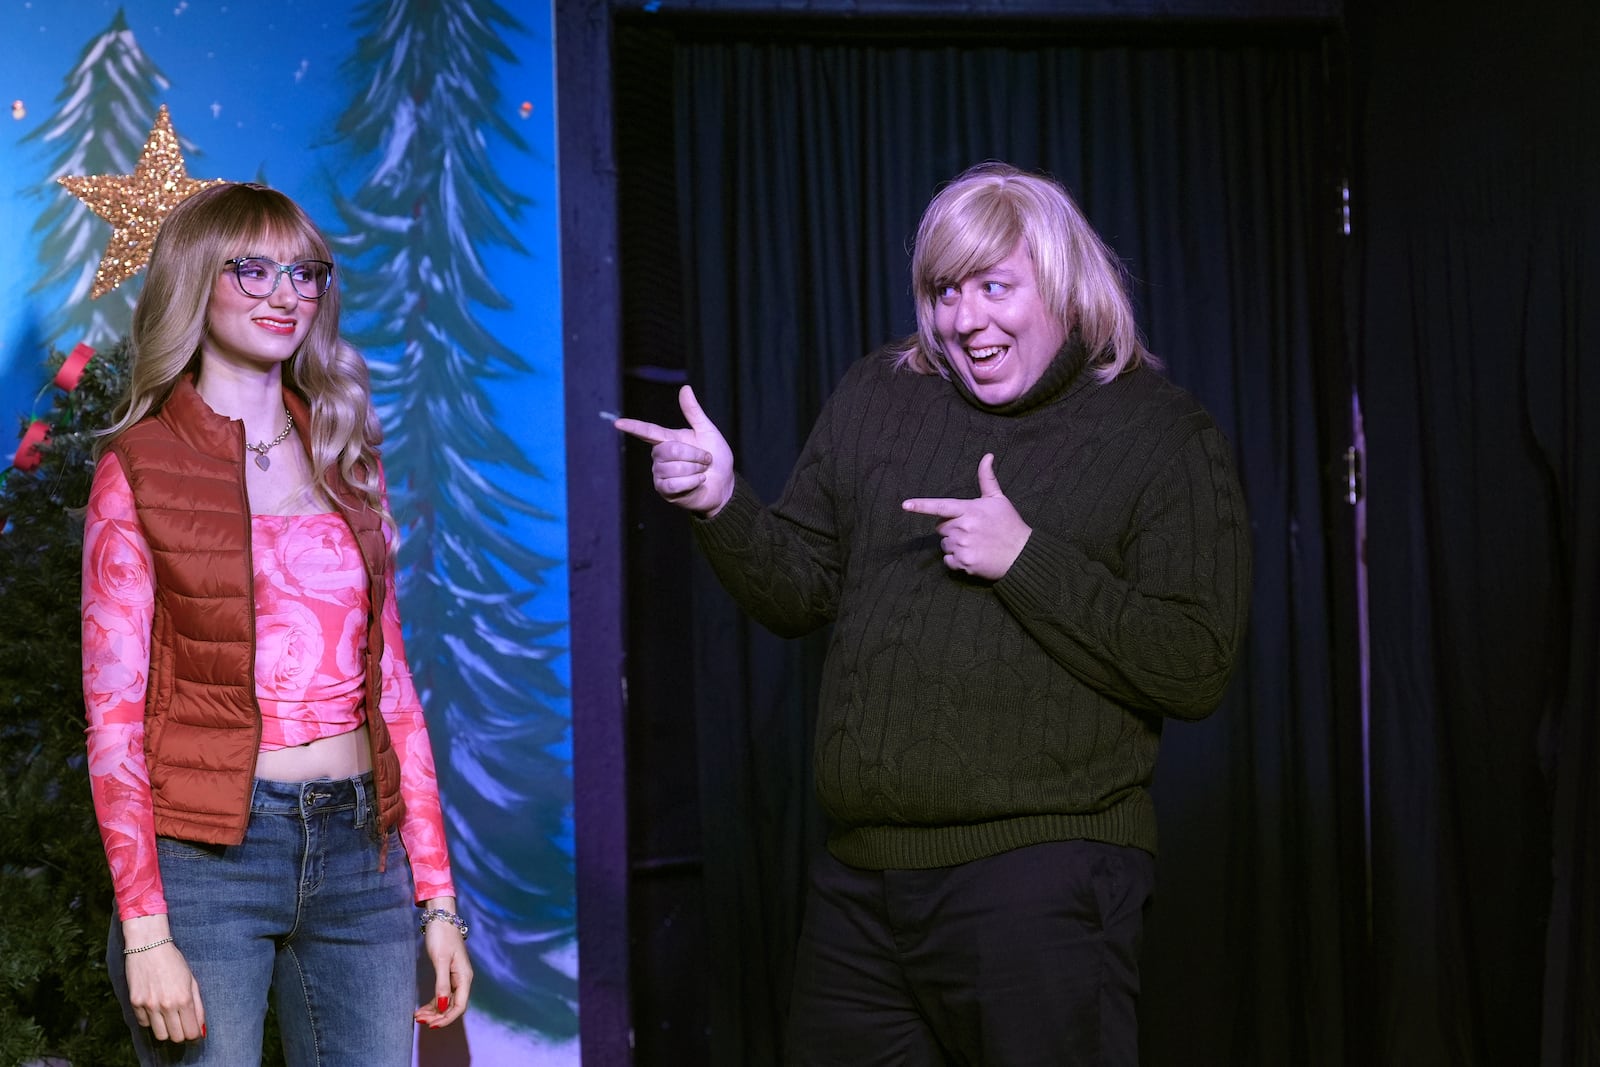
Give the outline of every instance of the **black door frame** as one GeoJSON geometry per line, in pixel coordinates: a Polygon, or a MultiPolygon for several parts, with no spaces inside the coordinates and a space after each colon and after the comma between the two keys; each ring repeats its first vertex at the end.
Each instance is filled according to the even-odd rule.
{"type": "Polygon", "coordinates": [[[574,788],[579,946],[580,1045],[583,1063],[607,1066],[632,1064],[627,797],[623,493],[621,441],[601,413],[618,411],[622,396],[622,343],[617,170],[613,141],[613,36],[617,17],[871,19],[877,28],[937,18],[1100,23],[1165,20],[1221,27],[1243,23],[1338,23],[1344,0],[812,0],[802,6],[768,0],[553,0],[567,467],[574,788]]]}

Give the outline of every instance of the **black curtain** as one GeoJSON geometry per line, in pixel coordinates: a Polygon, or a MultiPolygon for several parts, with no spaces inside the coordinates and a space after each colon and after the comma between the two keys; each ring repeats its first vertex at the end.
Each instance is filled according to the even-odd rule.
{"type": "MultiPolygon", "coordinates": [[[[1174,40],[1037,27],[1023,37],[924,27],[920,35],[728,32],[656,24],[619,28],[618,115],[628,407],[651,418],[675,419],[671,389],[686,376],[732,443],[739,466],[768,500],[775,497],[821,403],[851,360],[912,329],[907,248],[921,209],[940,183],[972,163],[996,157],[1061,178],[1127,265],[1150,346],[1210,410],[1234,444],[1254,526],[1255,580],[1250,643],[1224,706],[1206,722],[1168,727],[1155,783],[1162,836],[1158,888],[1144,955],[1143,1038],[1146,1064],[1343,1064],[1365,1056],[1346,1020],[1365,983],[1359,729],[1354,710],[1348,527],[1334,477],[1350,405],[1340,318],[1339,101],[1335,52],[1320,30],[1249,31],[1174,40]]],[[[810,733],[820,642],[780,642],[743,619],[688,549],[682,522],[637,490],[649,482],[637,449],[631,460],[635,621],[630,622],[633,757],[663,771],[693,759],[703,865],[697,872],[709,954],[709,1062],[749,1067],[776,1062],[807,855],[822,831],[810,790],[810,733]]],[[[657,832],[658,812],[634,805],[636,850],[666,853],[692,835],[657,832]]],[[[667,1035],[639,1026],[639,1062],[675,1063],[667,1035]]],[[[660,959],[635,973],[662,975],[660,959]]]]}
{"type": "Polygon", "coordinates": [[[1431,1],[1396,12],[1366,4],[1355,10],[1363,137],[1355,213],[1364,248],[1355,317],[1370,440],[1376,989],[1381,1063],[1485,1064],[1600,1064],[1600,534],[1600,214],[1593,199],[1600,188],[1600,5],[1548,2],[1531,8],[1431,1]]]}

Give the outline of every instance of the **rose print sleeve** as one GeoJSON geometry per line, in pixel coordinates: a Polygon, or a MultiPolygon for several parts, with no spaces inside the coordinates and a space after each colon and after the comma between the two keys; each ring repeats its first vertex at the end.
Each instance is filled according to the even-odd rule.
{"type": "Polygon", "coordinates": [[[98,463],[86,512],[82,584],[83,687],[87,717],[87,747],[91,789],[121,919],[167,912],[157,858],[150,788],[144,754],[144,718],[154,600],[154,583],[151,556],[138,523],[131,491],[118,459],[108,452],[98,463]]]}
{"type": "Polygon", "coordinates": [[[407,808],[400,830],[414,874],[416,899],[420,902],[438,896],[455,896],[445,837],[433,755],[421,707],[404,654],[402,637],[391,566],[382,621],[385,645],[382,661],[383,688],[380,697],[380,711],[388,728],[401,769],[401,789],[407,808]]]}
{"type": "Polygon", "coordinates": [[[397,602],[393,560],[387,568],[384,606],[381,622],[384,640],[380,710],[388,729],[401,769],[401,790],[407,809],[400,828],[412,869],[417,902],[455,893],[445,838],[434,760],[422,709],[405,656],[397,602]]]}

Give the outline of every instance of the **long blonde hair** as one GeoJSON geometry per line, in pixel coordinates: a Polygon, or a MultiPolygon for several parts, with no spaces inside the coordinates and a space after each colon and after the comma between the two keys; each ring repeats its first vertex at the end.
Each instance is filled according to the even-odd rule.
{"type": "Polygon", "coordinates": [[[987,162],[967,169],[939,191],[924,211],[915,239],[911,271],[919,330],[895,347],[896,365],[948,378],[950,371],[934,323],[934,310],[941,288],[1001,263],[1023,240],[1031,256],[1043,300],[1067,330],[1078,330],[1097,378],[1104,383],[1142,363],[1159,364],[1142,344],[1124,284],[1124,270],[1063,187],[1052,179],[999,162],[987,162]]]}
{"type": "MultiPolygon", "coordinates": [[[[199,373],[209,300],[223,263],[259,241],[299,248],[301,256],[333,261],[329,243],[301,207],[282,193],[254,183],[224,183],[199,190],[173,209],[162,224],[150,258],[146,280],[134,310],[130,335],[131,369],[128,391],[113,410],[113,423],[100,433],[104,442],[161,408],[182,375],[199,373]]],[[[340,286],[335,282],[321,298],[309,335],[284,366],[284,383],[309,404],[311,461],[316,486],[332,500],[339,501],[329,476],[333,469],[393,526],[382,499],[376,456],[383,432],[373,406],[366,362],[339,334],[340,286]]]]}

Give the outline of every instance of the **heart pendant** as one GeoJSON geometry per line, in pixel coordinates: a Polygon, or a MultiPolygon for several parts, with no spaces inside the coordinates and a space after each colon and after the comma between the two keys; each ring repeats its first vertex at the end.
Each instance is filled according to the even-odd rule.
{"type": "Polygon", "coordinates": [[[267,470],[270,466],[271,462],[268,456],[263,453],[255,457],[255,464],[263,471],[267,470]]]}

